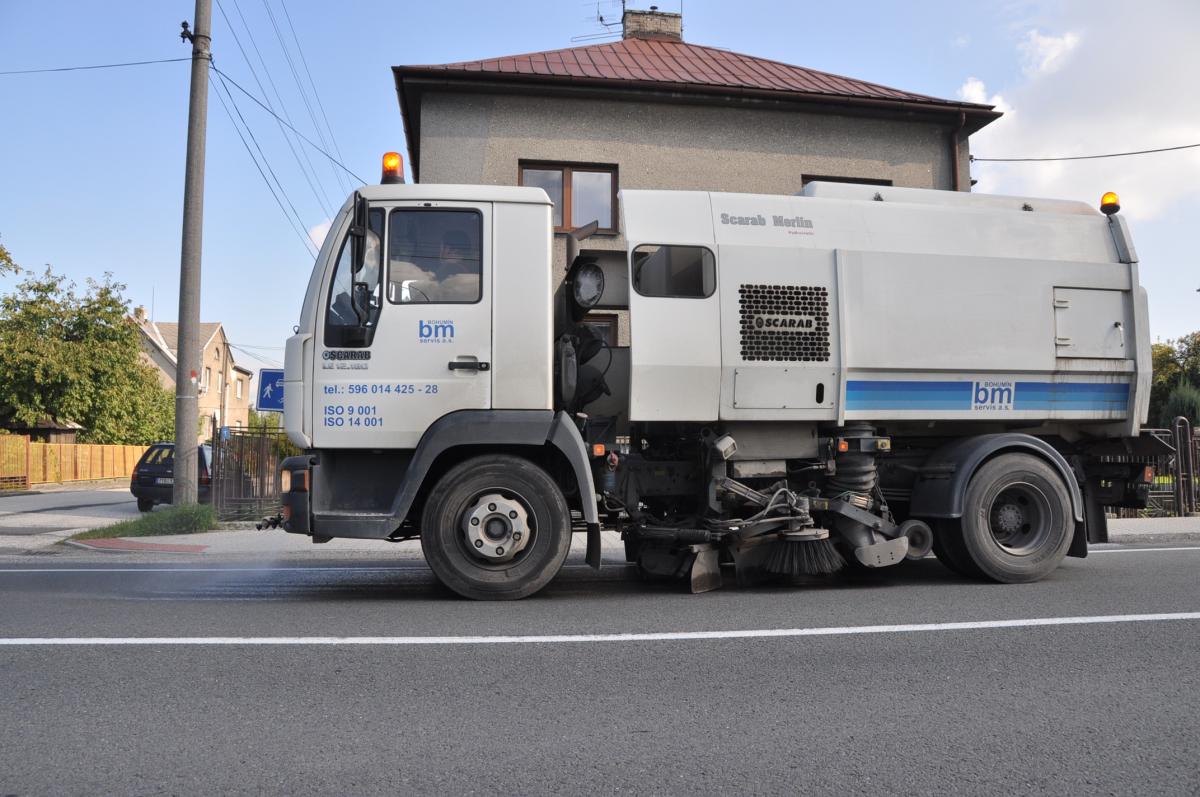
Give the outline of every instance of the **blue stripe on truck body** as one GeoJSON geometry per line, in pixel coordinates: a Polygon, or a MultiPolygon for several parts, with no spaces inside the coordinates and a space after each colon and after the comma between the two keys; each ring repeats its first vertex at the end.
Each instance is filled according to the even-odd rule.
{"type": "Polygon", "coordinates": [[[994,380],[950,381],[848,380],[846,390],[846,411],[883,410],[962,411],[983,410],[1006,411],[1084,411],[1107,412],[1127,410],[1129,401],[1129,383],[1000,381],[994,380]]]}

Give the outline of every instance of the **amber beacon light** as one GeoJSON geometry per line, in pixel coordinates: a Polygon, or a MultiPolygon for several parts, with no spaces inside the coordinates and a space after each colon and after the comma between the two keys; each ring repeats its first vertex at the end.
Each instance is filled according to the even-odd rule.
{"type": "Polygon", "coordinates": [[[382,173],[381,184],[388,184],[403,183],[403,163],[401,155],[396,152],[389,152],[384,154],[382,164],[382,173]]]}
{"type": "Polygon", "coordinates": [[[1119,197],[1115,192],[1106,192],[1102,197],[1100,207],[1101,212],[1110,216],[1116,213],[1120,210],[1119,197]]]}

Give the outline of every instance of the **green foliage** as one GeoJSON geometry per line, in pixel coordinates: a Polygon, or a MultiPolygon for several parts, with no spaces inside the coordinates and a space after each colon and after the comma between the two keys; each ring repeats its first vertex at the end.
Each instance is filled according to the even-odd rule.
{"type": "Polygon", "coordinates": [[[100,528],[94,529],[75,535],[70,539],[81,540],[103,538],[154,536],[199,533],[216,529],[217,525],[215,513],[209,504],[169,506],[146,513],[135,519],[100,528]]]}
{"type": "MultiPolygon", "coordinates": [[[[1152,345],[1153,372],[1150,405],[1150,422],[1166,429],[1179,414],[1168,407],[1168,401],[1177,388],[1185,385],[1189,387],[1200,384],[1200,332],[1193,332],[1178,339],[1152,345]]],[[[1186,390],[1180,395],[1187,395],[1186,390]]]]}
{"type": "Polygon", "coordinates": [[[19,269],[12,259],[11,255],[7,249],[0,243],[0,276],[8,272],[16,273],[19,269]]]}
{"type": "Polygon", "coordinates": [[[1162,413],[1163,425],[1168,427],[1176,417],[1183,416],[1189,419],[1193,426],[1200,424],[1200,389],[1185,381],[1174,387],[1168,395],[1165,401],[1162,413]]]}
{"type": "Polygon", "coordinates": [[[281,414],[276,412],[266,411],[259,412],[253,408],[248,408],[248,429],[263,432],[278,432],[282,431],[281,422],[281,414]]]}
{"type": "Polygon", "coordinates": [[[12,293],[0,297],[0,414],[18,423],[33,424],[49,416],[82,424],[81,440],[96,443],[145,444],[174,437],[174,397],[160,386],[155,370],[142,360],[140,334],[128,314],[128,301],[121,296],[125,286],[106,276],[102,282],[88,280],[86,291],[78,292],[75,285],[48,268],[41,275],[17,269],[24,278],[12,293]]]}

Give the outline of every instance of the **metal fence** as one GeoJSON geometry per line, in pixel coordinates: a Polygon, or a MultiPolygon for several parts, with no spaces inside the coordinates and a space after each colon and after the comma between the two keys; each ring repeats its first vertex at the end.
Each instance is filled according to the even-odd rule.
{"type": "Polygon", "coordinates": [[[239,429],[230,429],[215,437],[213,449],[212,500],[214,510],[219,520],[257,520],[278,511],[281,501],[277,472],[278,465],[284,458],[300,453],[283,432],[239,429]]]}
{"type": "Polygon", "coordinates": [[[27,435],[0,435],[0,490],[27,489],[37,484],[109,479],[129,477],[147,446],[50,443],[31,442],[27,435]]]}

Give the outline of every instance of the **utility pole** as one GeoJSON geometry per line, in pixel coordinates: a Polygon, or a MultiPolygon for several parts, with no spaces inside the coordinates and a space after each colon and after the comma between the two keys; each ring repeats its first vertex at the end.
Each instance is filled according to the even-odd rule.
{"type": "Polygon", "coordinates": [[[183,212],[179,297],[175,416],[175,442],[173,504],[197,504],[197,440],[199,433],[197,390],[201,357],[199,335],[200,292],[207,102],[210,62],[211,0],[195,0],[194,30],[189,32],[187,22],[183,22],[181,38],[193,44],[183,212]]]}

